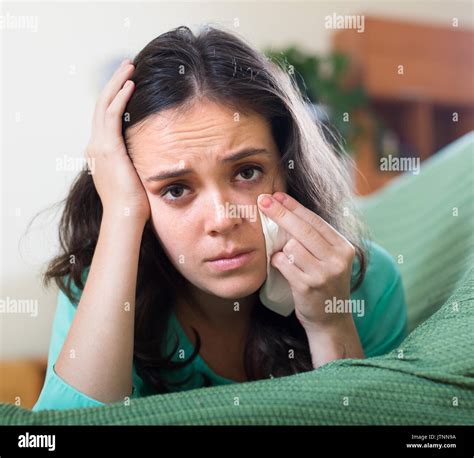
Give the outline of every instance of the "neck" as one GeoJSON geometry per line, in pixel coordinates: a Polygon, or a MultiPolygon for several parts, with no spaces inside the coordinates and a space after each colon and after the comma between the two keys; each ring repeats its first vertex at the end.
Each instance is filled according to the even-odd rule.
{"type": "Polygon", "coordinates": [[[176,303],[176,314],[187,321],[224,332],[233,332],[240,330],[248,324],[252,310],[258,299],[258,291],[251,295],[241,298],[229,299],[221,298],[205,292],[195,287],[194,285],[188,284],[187,293],[179,298],[176,303]]]}

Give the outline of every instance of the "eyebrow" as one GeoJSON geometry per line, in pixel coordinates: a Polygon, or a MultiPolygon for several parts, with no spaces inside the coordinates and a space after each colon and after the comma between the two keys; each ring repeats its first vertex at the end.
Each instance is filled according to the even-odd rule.
{"type": "MultiPolygon", "coordinates": [[[[221,159],[221,162],[224,163],[234,162],[241,159],[251,156],[259,154],[268,155],[272,155],[268,150],[260,148],[245,148],[221,159]]],[[[179,169],[161,172],[146,179],[147,182],[154,182],[164,180],[170,178],[176,178],[181,176],[187,174],[194,172],[194,169],[190,168],[179,168],[179,169]]]]}

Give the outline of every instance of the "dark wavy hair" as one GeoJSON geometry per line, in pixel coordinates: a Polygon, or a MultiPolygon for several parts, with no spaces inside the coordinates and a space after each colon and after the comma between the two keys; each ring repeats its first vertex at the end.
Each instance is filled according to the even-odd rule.
{"type": "MultiPolygon", "coordinates": [[[[316,123],[308,98],[299,91],[297,82],[282,66],[266,57],[233,33],[213,27],[206,27],[196,35],[187,27],[182,26],[159,36],[146,45],[134,59],[135,70],[132,77],[136,88],[126,108],[123,125],[123,135],[128,148],[127,129],[166,109],[184,110],[196,99],[203,97],[244,113],[253,112],[263,116],[269,123],[280,154],[280,165],[286,179],[288,193],[310,210],[318,214],[355,245],[359,269],[352,275],[351,292],[360,286],[365,275],[368,252],[364,235],[365,228],[357,214],[351,200],[350,178],[346,168],[326,140],[321,125],[316,123]]],[[[201,338],[193,327],[196,342],[193,354],[186,360],[178,362],[170,360],[180,344],[177,340],[171,355],[162,355],[162,345],[170,313],[179,294],[191,299],[186,288],[186,280],[170,262],[153,230],[151,219],[145,225],[140,249],[137,284],[134,344],[134,363],[137,373],[159,393],[173,391],[177,385],[166,383],[160,375],[161,370],[176,370],[190,363],[200,351],[201,338]]],[[[82,171],[75,180],[66,198],[59,226],[60,254],[50,261],[43,278],[45,286],[53,279],[70,300],[77,304],[78,298],[74,297],[71,281],[82,291],[85,283],[84,273],[90,266],[98,238],[102,214],[102,206],[91,176],[87,171],[82,171]]],[[[313,369],[306,335],[294,312],[289,317],[283,317],[271,311],[259,302],[253,309],[244,353],[246,374],[249,380],[289,375],[313,369]],[[289,358],[289,350],[293,350],[293,358],[289,358]]]]}

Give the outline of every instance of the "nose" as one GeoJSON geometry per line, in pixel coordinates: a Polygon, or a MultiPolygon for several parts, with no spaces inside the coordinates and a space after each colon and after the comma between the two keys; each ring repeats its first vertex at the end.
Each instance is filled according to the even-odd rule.
{"type": "Polygon", "coordinates": [[[242,223],[243,219],[241,215],[240,216],[239,206],[222,193],[217,192],[212,195],[209,204],[205,206],[208,210],[204,216],[206,233],[211,234],[227,234],[242,223]]]}

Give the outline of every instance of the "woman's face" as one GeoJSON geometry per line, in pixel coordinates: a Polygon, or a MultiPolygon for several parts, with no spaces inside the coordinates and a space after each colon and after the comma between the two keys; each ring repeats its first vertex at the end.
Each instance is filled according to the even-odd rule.
{"type": "Polygon", "coordinates": [[[206,100],[201,100],[179,117],[174,110],[168,110],[150,117],[141,125],[132,126],[127,133],[130,155],[148,196],[154,230],[171,262],[186,279],[201,290],[216,296],[229,299],[242,298],[254,293],[264,282],[266,275],[266,263],[265,244],[256,202],[259,194],[287,190],[278,166],[279,154],[268,123],[259,115],[246,115],[206,100]],[[238,268],[223,271],[208,261],[222,253],[241,249],[254,251],[247,262],[238,268]],[[244,150],[258,150],[261,152],[235,159],[230,157],[244,150]],[[177,172],[177,176],[159,177],[167,172],[177,172]]]}

